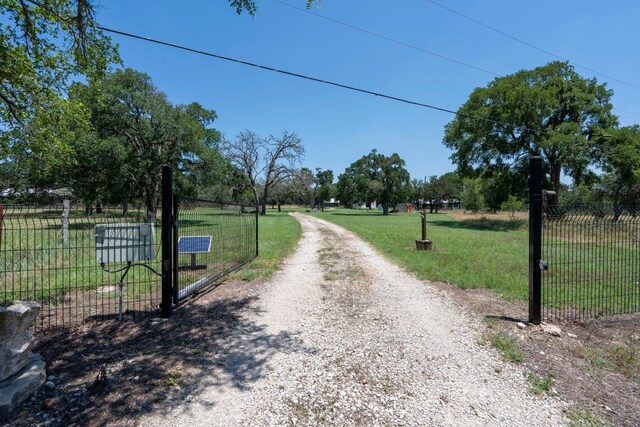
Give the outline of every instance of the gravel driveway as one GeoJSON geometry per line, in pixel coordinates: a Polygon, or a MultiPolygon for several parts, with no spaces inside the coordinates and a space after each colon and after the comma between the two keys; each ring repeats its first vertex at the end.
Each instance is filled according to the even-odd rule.
{"type": "Polygon", "coordinates": [[[310,216],[293,213],[303,227],[303,236],[295,253],[286,260],[279,273],[261,290],[253,307],[244,314],[253,321],[242,323],[261,327],[239,327],[231,333],[235,351],[212,357],[208,374],[213,380],[200,393],[179,401],[165,414],[156,413],[141,420],[144,426],[172,425],[179,426],[244,425],[435,426],[552,426],[569,424],[563,414],[564,404],[556,398],[535,396],[528,392],[528,384],[520,367],[503,361],[489,346],[478,346],[482,327],[438,290],[414,278],[375,252],[370,246],[342,228],[310,216]]]}

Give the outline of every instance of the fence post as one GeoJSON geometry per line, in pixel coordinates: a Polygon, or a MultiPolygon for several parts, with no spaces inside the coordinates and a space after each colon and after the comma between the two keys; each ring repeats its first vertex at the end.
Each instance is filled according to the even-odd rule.
{"type": "Polygon", "coordinates": [[[172,277],[173,273],[172,266],[172,231],[173,227],[172,220],[173,195],[172,186],[172,170],[171,166],[164,165],[162,169],[162,240],[161,244],[162,248],[162,285],[161,308],[161,317],[169,319],[172,315],[172,277]]]}
{"type": "Polygon", "coordinates": [[[542,158],[538,156],[530,157],[530,179],[529,183],[530,197],[529,220],[529,322],[537,325],[541,323],[541,297],[542,293],[541,284],[541,270],[540,266],[542,239],[542,158]]]}
{"type": "Polygon", "coordinates": [[[61,236],[61,240],[62,244],[67,244],[69,237],[69,224],[70,204],[70,200],[64,198],[63,203],[62,221],[61,236]]]}
{"type": "Polygon", "coordinates": [[[259,254],[259,228],[258,230],[259,224],[259,214],[258,210],[260,206],[259,203],[256,207],[255,220],[256,227],[254,228],[256,229],[255,234],[255,252],[256,258],[259,254]]]}
{"type": "Polygon", "coordinates": [[[172,246],[173,260],[173,303],[177,305],[178,304],[179,286],[178,252],[179,212],[179,197],[176,193],[173,197],[173,220],[172,224],[173,242],[172,246]]]}
{"type": "Polygon", "coordinates": [[[4,208],[3,204],[0,204],[0,250],[2,246],[2,235],[3,231],[4,213],[4,208]]]}

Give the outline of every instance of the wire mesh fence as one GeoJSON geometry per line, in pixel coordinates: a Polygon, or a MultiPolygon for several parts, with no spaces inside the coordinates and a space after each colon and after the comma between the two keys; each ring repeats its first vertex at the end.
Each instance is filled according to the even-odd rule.
{"type": "Polygon", "coordinates": [[[640,217],[633,206],[545,206],[542,231],[542,259],[548,264],[548,270],[542,273],[542,297],[544,316],[549,319],[578,320],[607,315],[630,313],[640,311],[640,217]]]}
{"type": "Polygon", "coordinates": [[[179,197],[177,213],[177,230],[175,244],[174,266],[176,274],[174,281],[175,293],[174,300],[177,302],[198,291],[257,257],[257,214],[256,207],[242,204],[221,202],[179,197]]]}
{"type": "MultiPolygon", "coordinates": [[[[87,320],[117,317],[120,312],[120,290],[118,284],[122,275],[105,271],[122,268],[126,263],[101,250],[98,235],[101,229],[144,223],[147,211],[140,207],[130,207],[125,214],[121,207],[113,208],[104,206],[90,207],[65,203],[59,205],[43,206],[5,206],[0,215],[0,304],[5,305],[14,300],[34,300],[40,302],[42,306],[40,317],[33,323],[36,330],[73,325],[87,320]]],[[[122,282],[122,312],[127,317],[135,317],[157,311],[160,298],[160,278],[150,269],[132,267],[122,282]]],[[[144,258],[144,264],[158,271],[160,264],[158,253],[160,246],[160,237],[150,240],[146,246],[147,254],[144,258]]],[[[147,226],[150,233],[160,233],[159,220],[155,227],[147,226]]]]}

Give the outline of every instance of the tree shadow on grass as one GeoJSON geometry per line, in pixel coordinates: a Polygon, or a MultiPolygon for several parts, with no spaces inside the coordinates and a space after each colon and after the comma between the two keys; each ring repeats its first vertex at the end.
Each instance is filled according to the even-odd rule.
{"type": "MultiPolygon", "coordinates": [[[[288,331],[270,333],[265,325],[255,321],[255,315],[260,313],[256,297],[249,296],[240,299],[226,298],[207,302],[195,301],[179,308],[171,319],[146,319],[142,321],[106,321],[73,329],[63,329],[41,337],[34,351],[41,354],[47,362],[48,375],[54,375],[59,385],[53,390],[44,388],[15,414],[15,425],[30,425],[41,422],[44,412],[49,419],[58,420],[52,425],[76,425],[99,426],[135,419],[154,411],[164,411],[201,393],[206,389],[216,388],[223,392],[228,389],[249,390],[255,382],[271,371],[271,359],[277,354],[294,352],[315,353],[315,349],[305,345],[296,332],[288,331]],[[95,381],[102,366],[106,367],[107,381],[100,383],[95,381]],[[52,406],[48,404],[52,399],[58,403],[52,406]]],[[[200,404],[214,406],[215,402],[200,402],[200,404]]],[[[182,409],[188,412],[189,404],[182,409]]]]}
{"type": "Polygon", "coordinates": [[[465,219],[456,221],[428,221],[428,223],[438,226],[461,229],[465,229],[483,231],[509,231],[524,230],[527,222],[519,219],[513,219],[507,220],[482,217],[482,218],[465,219]]]}

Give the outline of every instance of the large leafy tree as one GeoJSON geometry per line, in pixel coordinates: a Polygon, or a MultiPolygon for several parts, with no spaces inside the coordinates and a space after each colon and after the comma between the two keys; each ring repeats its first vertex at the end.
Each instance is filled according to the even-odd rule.
{"type": "MultiPolygon", "coordinates": [[[[168,101],[165,95],[154,86],[149,76],[131,69],[125,69],[91,81],[87,85],[77,84],[72,88],[71,98],[80,102],[89,110],[91,122],[96,132],[96,138],[114,145],[112,149],[106,146],[107,154],[111,149],[115,155],[125,155],[126,167],[107,172],[116,188],[130,189],[121,194],[124,203],[142,193],[147,209],[147,220],[154,221],[160,182],[162,165],[168,164],[185,173],[199,159],[211,158],[219,137],[218,132],[207,127],[216,117],[215,112],[204,108],[197,103],[174,106],[168,101]],[[120,153],[118,145],[124,148],[124,153],[120,153]]],[[[97,171],[110,167],[105,159],[95,153],[91,165],[97,171]]]]}
{"type": "Polygon", "coordinates": [[[635,125],[609,130],[600,136],[598,142],[600,149],[600,164],[605,174],[602,180],[601,188],[615,203],[630,204],[636,207],[640,194],[640,125],[635,125]]]}
{"type": "Polygon", "coordinates": [[[23,0],[0,0],[0,15],[3,21],[0,30],[0,119],[9,128],[29,122],[36,114],[47,113],[52,107],[52,102],[66,89],[71,77],[79,73],[93,77],[101,75],[110,63],[118,59],[117,52],[110,39],[97,29],[94,17],[93,2],[89,0],[65,0],[45,1],[23,0]]]}
{"type": "Polygon", "coordinates": [[[89,133],[89,128],[85,112],[79,104],[55,97],[52,101],[56,108],[49,108],[49,114],[40,114],[29,118],[22,125],[0,133],[1,148],[0,163],[0,190],[19,199],[36,199],[41,200],[47,197],[52,190],[67,185],[66,178],[73,156],[72,141],[85,141],[89,133]]]}
{"type": "Polygon", "coordinates": [[[576,73],[573,66],[565,62],[553,62],[544,66],[497,78],[486,87],[474,89],[467,101],[458,111],[458,116],[445,127],[444,145],[454,150],[452,158],[462,176],[498,177],[515,181],[523,193],[526,189],[526,170],[529,156],[542,155],[553,188],[559,191],[561,174],[566,173],[578,183],[590,177],[589,167],[595,158],[592,140],[601,130],[615,126],[617,119],[611,112],[612,107],[610,100],[613,92],[593,79],[585,79],[576,73]]]}
{"type": "Polygon", "coordinates": [[[332,170],[322,170],[321,168],[317,168],[314,180],[315,189],[314,194],[314,198],[316,203],[323,212],[324,208],[324,201],[327,201],[333,197],[334,191],[334,186],[333,182],[334,176],[332,170]]]}
{"type": "Polygon", "coordinates": [[[350,165],[338,178],[338,195],[343,203],[360,202],[365,201],[370,202],[377,201],[382,205],[384,215],[388,214],[390,207],[400,202],[404,202],[411,198],[412,191],[409,173],[405,168],[405,163],[396,152],[388,157],[380,154],[375,150],[350,165]]]}

